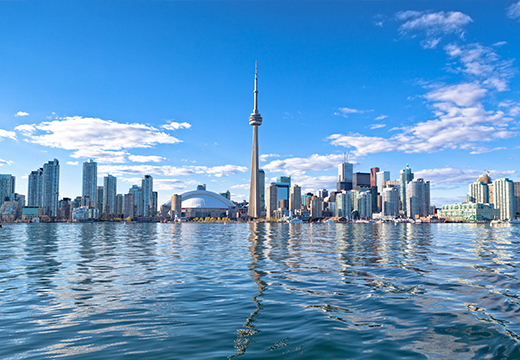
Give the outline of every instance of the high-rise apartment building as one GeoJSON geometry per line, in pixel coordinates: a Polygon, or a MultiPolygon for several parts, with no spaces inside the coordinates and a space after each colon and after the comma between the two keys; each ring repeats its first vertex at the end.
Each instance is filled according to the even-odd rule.
{"type": "Polygon", "coordinates": [[[118,194],[116,195],[115,204],[115,208],[114,213],[117,214],[123,214],[124,201],[124,197],[123,194],[118,194]]]}
{"type": "Polygon", "coordinates": [[[103,194],[103,214],[116,214],[115,208],[115,204],[117,192],[117,178],[113,176],[109,174],[104,177],[103,194]]]}
{"type": "Polygon", "coordinates": [[[390,217],[394,217],[399,215],[399,193],[397,188],[388,187],[383,189],[382,196],[381,206],[382,208],[381,215],[386,218],[390,217]]]}
{"type": "MultiPolygon", "coordinates": [[[[133,194],[133,216],[131,217],[139,217],[144,216],[143,213],[143,193],[141,187],[137,186],[138,185],[133,185],[129,190],[129,194],[133,194]]],[[[126,206],[126,201],[125,204],[126,206]]]]}
{"type": "Polygon", "coordinates": [[[290,191],[290,195],[289,210],[293,212],[293,214],[296,210],[300,210],[301,208],[302,203],[301,198],[301,189],[302,188],[297,185],[295,185],[291,187],[290,191]]]}
{"type": "Polygon", "coordinates": [[[414,179],[414,175],[411,169],[408,164],[407,164],[405,169],[401,170],[400,173],[400,193],[401,209],[406,215],[407,213],[407,184],[414,179]]]}
{"type": "Polygon", "coordinates": [[[367,219],[372,218],[372,194],[368,191],[364,191],[354,190],[350,192],[351,196],[352,206],[352,211],[357,213],[359,218],[363,219],[367,219]]]}
{"type": "MultiPolygon", "coordinates": [[[[97,186],[97,188],[96,193],[97,191],[96,197],[97,201],[95,203],[95,209],[99,210],[98,211],[98,214],[102,214],[103,212],[104,205],[103,203],[104,195],[103,197],[104,191],[104,187],[102,186],[97,186]]],[[[92,204],[92,199],[91,202],[92,204]]]]}
{"type": "Polygon", "coordinates": [[[322,199],[316,196],[312,196],[310,202],[310,217],[315,219],[320,218],[322,218],[322,207],[323,209],[322,203],[323,203],[322,199]]]}
{"type": "Polygon", "coordinates": [[[357,172],[353,174],[353,180],[352,182],[353,190],[361,190],[370,189],[370,173],[365,173],[357,172]]]}
{"type": "Polygon", "coordinates": [[[42,183],[42,214],[47,216],[56,218],[58,215],[59,187],[60,167],[59,162],[56,158],[52,161],[50,161],[43,166],[42,183]]]}
{"type": "Polygon", "coordinates": [[[32,171],[28,178],[28,187],[27,206],[36,207],[42,208],[42,192],[43,172],[43,168],[39,168],[38,170],[32,171]]]}
{"type": "Polygon", "coordinates": [[[489,203],[489,188],[487,183],[479,182],[474,182],[476,183],[469,184],[469,187],[468,202],[473,203],[489,203]]]}
{"type": "Polygon", "coordinates": [[[389,182],[390,178],[390,172],[388,171],[381,171],[376,174],[377,192],[380,194],[382,194],[383,190],[386,186],[388,180],[389,182]]]}
{"type": "Polygon", "coordinates": [[[15,176],[8,174],[0,174],[0,207],[2,206],[5,201],[14,201],[13,197],[15,193],[15,176]]]}
{"type": "Polygon", "coordinates": [[[520,182],[514,182],[515,201],[515,217],[520,217],[520,182]]]}
{"type": "Polygon", "coordinates": [[[341,192],[336,194],[336,216],[340,217],[351,218],[352,216],[352,207],[351,192],[343,191],[341,192]]]}
{"type": "Polygon", "coordinates": [[[322,188],[317,191],[317,196],[323,200],[324,199],[329,195],[327,190],[322,188]]]}
{"type": "Polygon", "coordinates": [[[514,182],[507,178],[504,178],[493,181],[494,195],[494,202],[495,208],[500,210],[500,219],[504,220],[507,219],[515,219],[515,195],[514,182]]]}
{"type": "Polygon", "coordinates": [[[91,200],[91,207],[95,207],[97,198],[97,163],[91,159],[83,163],[83,171],[82,192],[82,196],[88,196],[91,200]]]}
{"type": "Polygon", "coordinates": [[[406,213],[409,218],[414,218],[417,216],[428,216],[430,213],[430,185],[429,181],[425,181],[422,179],[415,179],[407,183],[406,196],[407,196],[406,207],[406,213]]]}
{"type": "Polygon", "coordinates": [[[153,196],[153,177],[150,175],[144,175],[142,179],[142,184],[141,188],[142,190],[143,212],[143,216],[147,217],[152,216],[153,196]]]}
{"type": "Polygon", "coordinates": [[[265,213],[265,172],[263,169],[259,169],[259,183],[260,203],[260,211],[261,213],[265,213]]]}
{"type": "Polygon", "coordinates": [[[129,217],[132,218],[135,216],[134,209],[135,211],[134,200],[134,194],[130,193],[124,195],[123,215],[125,219],[129,217]]]}
{"type": "Polygon", "coordinates": [[[274,217],[274,211],[277,210],[278,203],[278,199],[277,197],[278,193],[278,189],[276,185],[273,183],[271,185],[266,188],[266,217],[269,218],[274,217]]]}
{"type": "Polygon", "coordinates": [[[151,216],[155,216],[157,215],[158,205],[158,192],[154,191],[152,193],[152,203],[151,216]]]}

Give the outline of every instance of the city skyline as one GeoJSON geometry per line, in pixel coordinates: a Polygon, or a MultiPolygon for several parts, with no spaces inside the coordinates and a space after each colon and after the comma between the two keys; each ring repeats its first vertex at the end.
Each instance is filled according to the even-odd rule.
{"type": "Polygon", "coordinates": [[[520,1],[477,2],[426,2],[374,2],[284,3],[272,6],[261,3],[174,3],[74,4],[2,3],[4,56],[0,61],[5,70],[0,81],[0,173],[16,176],[16,192],[27,195],[29,174],[54,157],[60,161],[60,196],[73,198],[82,194],[82,164],[90,158],[98,163],[97,186],[109,174],[117,177],[117,188],[126,190],[147,174],[153,175],[154,189],[159,190],[159,204],[165,203],[172,194],[189,191],[201,182],[217,193],[230,189],[234,201],[248,200],[249,186],[251,128],[246,119],[250,111],[251,73],[255,60],[259,61],[262,77],[262,113],[268,121],[262,127],[260,146],[260,167],[266,171],[266,186],[283,174],[290,176],[303,192],[336,188],[338,165],[347,151],[356,171],[368,173],[373,166],[390,173],[390,180],[397,180],[407,163],[414,169],[415,177],[431,181],[431,204],[438,206],[465,199],[469,184],[488,169],[493,179],[507,177],[517,182],[520,178],[515,166],[518,155],[517,132],[520,112],[518,64],[520,41],[515,35],[520,29],[520,1]],[[246,19],[253,7],[264,27],[252,29],[246,19]],[[110,21],[114,25],[95,28],[110,21]]]}

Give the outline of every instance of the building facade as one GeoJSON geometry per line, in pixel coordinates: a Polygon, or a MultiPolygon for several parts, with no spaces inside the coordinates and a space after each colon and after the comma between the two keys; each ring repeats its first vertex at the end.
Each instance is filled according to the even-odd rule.
{"type": "Polygon", "coordinates": [[[400,198],[401,210],[405,213],[403,214],[407,214],[407,184],[413,180],[414,176],[414,175],[411,169],[408,164],[407,164],[405,169],[401,170],[400,173],[400,198]]]}
{"type": "Polygon", "coordinates": [[[272,184],[266,188],[266,217],[269,218],[274,217],[274,212],[277,208],[278,204],[278,199],[277,197],[278,193],[278,189],[276,185],[272,184]]]}
{"type": "Polygon", "coordinates": [[[116,177],[108,174],[108,175],[104,177],[103,188],[103,209],[102,214],[116,214],[115,207],[116,203],[117,187],[117,181],[116,177]]]}
{"type": "Polygon", "coordinates": [[[56,158],[52,161],[50,161],[43,166],[42,181],[42,215],[48,216],[55,219],[58,215],[59,187],[60,169],[59,161],[56,158]]]}
{"type": "Polygon", "coordinates": [[[91,159],[83,163],[83,168],[82,191],[82,196],[88,196],[91,200],[91,207],[95,207],[97,198],[97,163],[91,159]]]}
{"type": "Polygon", "coordinates": [[[43,168],[39,168],[39,169],[31,172],[28,177],[28,187],[27,202],[27,206],[42,208],[42,192],[43,172],[43,168]]]}
{"type": "Polygon", "coordinates": [[[15,193],[15,176],[8,174],[0,174],[0,208],[4,202],[7,201],[15,201],[12,198],[15,193]]]}
{"type": "Polygon", "coordinates": [[[302,205],[301,189],[302,188],[297,185],[295,185],[291,187],[290,191],[290,195],[289,210],[293,212],[293,214],[296,210],[300,210],[302,205]]]}
{"type": "Polygon", "coordinates": [[[507,178],[504,178],[493,181],[494,195],[494,207],[500,210],[500,219],[502,220],[515,218],[515,197],[514,182],[507,178]]]}
{"type": "Polygon", "coordinates": [[[142,184],[141,188],[142,190],[143,212],[142,216],[146,217],[155,216],[152,214],[153,210],[153,179],[151,175],[144,175],[142,179],[142,184]]]}
{"type": "Polygon", "coordinates": [[[406,203],[406,211],[407,217],[411,218],[415,218],[419,216],[428,216],[430,213],[430,185],[429,181],[425,181],[422,179],[415,179],[407,183],[406,196],[407,196],[406,203]]]}

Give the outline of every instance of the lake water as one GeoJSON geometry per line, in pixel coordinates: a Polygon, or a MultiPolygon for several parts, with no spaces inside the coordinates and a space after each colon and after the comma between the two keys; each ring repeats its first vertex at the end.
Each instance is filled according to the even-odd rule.
{"type": "Polygon", "coordinates": [[[71,357],[75,359],[119,358],[140,359],[223,359],[235,357],[245,359],[282,358],[286,359],[483,358],[520,358],[520,226],[494,227],[487,225],[452,224],[148,224],[95,223],[91,224],[4,224],[0,231],[0,358],[11,359],[71,357]]]}

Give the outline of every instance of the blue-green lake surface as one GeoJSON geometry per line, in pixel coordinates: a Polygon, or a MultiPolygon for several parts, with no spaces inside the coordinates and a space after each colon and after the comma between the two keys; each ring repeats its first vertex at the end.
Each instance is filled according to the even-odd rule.
{"type": "Polygon", "coordinates": [[[0,232],[0,359],[53,358],[96,359],[102,358],[149,359],[323,359],[520,358],[520,226],[492,227],[488,225],[452,224],[156,224],[91,223],[87,224],[4,224],[0,232]]]}

